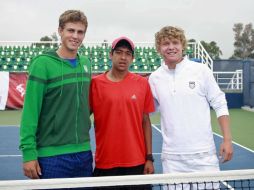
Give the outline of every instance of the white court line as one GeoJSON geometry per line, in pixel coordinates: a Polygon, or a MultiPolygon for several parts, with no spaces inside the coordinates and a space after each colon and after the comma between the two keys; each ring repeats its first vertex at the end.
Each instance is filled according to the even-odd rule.
{"type": "MultiPolygon", "coordinates": [[[[13,157],[20,157],[23,155],[0,155],[0,158],[13,157]]],[[[19,125],[0,125],[0,127],[19,127],[19,125]]]]}
{"type": "Polygon", "coordinates": [[[156,125],[152,124],[153,129],[154,128],[161,133],[161,131],[156,125]]]}
{"type": "Polygon", "coordinates": [[[19,125],[0,125],[0,127],[19,127],[19,125]]]}
{"type": "Polygon", "coordinates": [[[227,186],[225,187],[231,190],[235,190],[233,187],[226,182],[220,182],[225,186],[227,186]]]}
{"type": "MultiPolygon", "coordinates": [[[[254,150],[251,149],[244,146],[240,144],[235,142],[236,141],[232,141],[232,143],[244,149],[253,153],[254,153],[254,150]]],[[[152,127],[153,127],[158,131],[161,133],[161,131],[158,127],[153,124],[152,123],[152,127]]],[[[224,138],[222,136],[216,133],[213,134],[217,136],[219,136],[217,137],[224,138]]]]}
{"type": "MultiPolygon", "coordinates": [[[[233,144],[234,144],[244,149],[253,153],[254,153],[254,150],[251,149],[244,146],[233,141],[232,140],[233,144]]],[[[214,133],[215,135],[221,138],[222,138],[224,137],[216,133],[214,133]]]]}
{"type": "Polygon", "coordinates": [[[23,155],[0,155],[0,158],[9,157],[21,157],[23,155]]]}

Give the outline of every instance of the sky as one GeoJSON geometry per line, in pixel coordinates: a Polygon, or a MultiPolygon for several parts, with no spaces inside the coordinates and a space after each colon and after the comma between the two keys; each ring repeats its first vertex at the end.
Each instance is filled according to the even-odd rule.
{"type": "Polygon", "coordinates": [[[104,39],[110,42],[115,38],[122,36],[127,36],[135,42],[154,42],[154,34],[163,27],[168,25],[175,26],[182,28],[185,32],[187,39],[192,39],[208,42],[215,41],[222,51],[223,55],[221,57],[226,59],[232,55],[234,50],[233,44],[234,42],[234,36],[233,27],[235,23],[243,23],[244,25],[250,23],[254,24],[254,0],[160,0],[2,0],[0,8],[0,41],[39,41],[42,36],[49,36],[55,32],[57,32],[59,16],[66,10],[71,9],[77,9],[83,11],[88,19],[88,27],[84,43],[89,42],[102,42],[104,39]]]}

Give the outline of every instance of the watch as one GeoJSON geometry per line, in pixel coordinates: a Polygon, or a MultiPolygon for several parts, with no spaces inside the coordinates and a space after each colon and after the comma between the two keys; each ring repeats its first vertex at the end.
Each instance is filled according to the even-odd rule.
{"type": "Polygon", "coordinates": [[[154,159],[152,154],[147,154],[146,157],[146,162],[148,160],[154,162],[154,159]]]}

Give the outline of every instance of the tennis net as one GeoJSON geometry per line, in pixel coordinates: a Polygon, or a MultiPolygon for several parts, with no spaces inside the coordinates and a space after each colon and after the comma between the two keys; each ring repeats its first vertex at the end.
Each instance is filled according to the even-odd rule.
{"type": "Polygon", "coordinates": [[[0,181],[0,190],[13,189],[17,190],[24,189],[28,190],[31,189],[50,189],[69,188],[88,187],[88,189],[131,189],[135,190],[137,189],[170,190],[176,189],[174,190],[183,189],[190,190],[199,189],[203,190],[224,189],[237,190],[243,189],[254,190],[254,169],[250,170],[233,170],[214,172],[203,172],[187,173],[165,174],[141,175],[118,176],[102,177],[71,178],[59,179],[50,179],[28,180],[12,180],[0,181]],[[139,185],[143,185],[143,187],[139,185]]]}

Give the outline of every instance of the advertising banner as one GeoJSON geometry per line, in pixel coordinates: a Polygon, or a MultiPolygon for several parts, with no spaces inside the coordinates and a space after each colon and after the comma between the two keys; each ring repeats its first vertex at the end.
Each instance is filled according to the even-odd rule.
{"type": "Polygon", "coordinates": [[[23,107],[24,101],[25,91],[26,87],[26,83],[28,76],[26,73],[10,73],[9,76],[9,86],[8,97],[6,107],[12,109],[19,109],[23,107]]]}

